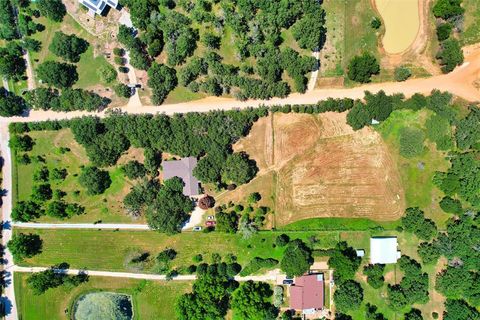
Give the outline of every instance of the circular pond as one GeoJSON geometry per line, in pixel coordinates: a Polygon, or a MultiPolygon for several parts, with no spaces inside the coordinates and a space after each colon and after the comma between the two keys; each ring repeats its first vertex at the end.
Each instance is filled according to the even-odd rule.
{"type": "Polygon", "coordinates": [[[73,310],[73,320],[96,320],[100,319],[105,320],[133,320],[133,312],[131,296],[124,294],[109,292],[92,292],[80,296],[75,303],[73,310]]]}
{"type": "Polygon", "coordinates": [[[419,0],[375,0],[376,7],[382,18],[385,25],[385,34],[382,41],[385,51],[391,54],[397,54],[406,50],[415,40],[420,27],[419,6],[419,0]]]}

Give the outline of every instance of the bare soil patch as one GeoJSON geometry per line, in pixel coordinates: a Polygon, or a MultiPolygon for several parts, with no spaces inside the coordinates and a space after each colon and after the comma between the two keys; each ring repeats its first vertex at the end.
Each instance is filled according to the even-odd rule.
{"type": "MultiPolygon", "coordinates": [[[[278,175],[274,191],[268,186],[268,195],[275,194],[275,225],[280,226],[302,219],[324,217],[355,218],[367,218],[380,221],[396,220],[401,216],[404,209],[404,194],[396,165],[386,146],[378,133],[368,128],[355,132],[346,123],[345,114],[329,113],[318,115],[296,114],[277,114],[261,119],[253,127],[249,135],[234,146],[235,150],[245,150],[256,162],[260,169],[258,178],[273,171],[278,175]]],[[[268,184],[255,185],[261,193],[268,184]]],[[[248,185],[242,188],[252,189],[248,185]]]]}

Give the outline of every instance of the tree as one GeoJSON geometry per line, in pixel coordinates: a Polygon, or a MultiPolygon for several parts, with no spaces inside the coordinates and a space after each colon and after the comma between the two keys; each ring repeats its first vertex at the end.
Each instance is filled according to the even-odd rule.
{"type": "Polygon", "coordinates": [[[437,26],[436,30],[437,38],[440,42],[445,40],[449,38],[453,28],[453,25],[449,22],[445,22],[447,23],[443,23],[437,26]]]}
{"type": "Polygon", "coordinates": [[[413,208],[406,208],[406,213],[401,219],[402,225],[405,230],[409,232],[412,232],[417,235],[420,239],[425,240],[429,240],[433,238],[437,232],[436,224],[431,220],[424,217],[424,213],[418,206],[413,208]]]}
{"type": "Polygon", "coordinates": [[[221,37],[211,33],[205,33],[203,36],[202,41],[207,48],[212,49],[220,49],[221,37]]]}
{"type": "Polygon", "coordinates": [[[52,190],[50,184],[46,183],[42,183],[42,184],[33,185],[31,198],[35,201],[40,202],[44,202],[51,199],[52,197],[52,190]]]}
{"type": "Polygon", "coordinates": [[[364,273],[367,277],[367,283],[371,285],[373,288],[377,289],[382,287],[384,283],[384,278],[383,274],[384,274],[385,265],[381,264],[370,264],[366,266],[365,266],[363,270],[364,273]]]}
{"type": "Polygon", "coordinates": [[[58,287],[63,284],[64,278],[67,276],[64,274],[55,272],[55,270],[53,267],[41,272],[34,273],[27,278],[27,283],[31,288],[34,294],[39,295],[45,293],[49,289],[58,287]]]}
{"type": "Polygon", "coordinates": [[[445,303],[445,310],[443,314],[443,320],[480,320],[480,312],[478,311],[463,300],[456,300],[448,299],[445,303]]]}
{"type": "Polygon", "coordinates": [[[276,319],[278,312],[276,308],[269,301],[269,299],[272,295],[272,291],[269,284],[262,282],[247,281],[240,284],[239,288],[234,291],[232,295],[231,307],[235,315],[236,315],[243,319],[261,320],[268,319],[276,319]]]}
{"type": "Polygon", "coordinates": [[[28,135],[12,135],[9,141],[9,147],[13,150],[19,152],[17,151],[24,152],[30,151],[32,150],[35,143],[34,142],[32,138],[28,135]]]}
{"type": "Polygon", "coordinates": [[[153,91],[152,102],[158,105],[162,103],[167,96],[169,92],[173,90],[177,85],[178,81],[177,80],[176,73],[175,69],[166,66],[161,64],[154,63],[148,70],[148,77],[149,75],[148,85],[153,91]]]}
{"type": "Polygon", "coordinates": [[[442,43],[440,51],[437,53],[436,58],[440,60],[440,64],[442,65],[442,72],[447,73],[453,71],[455,67],[461,65],[464,61],[464,57],[462,49],[458,40],[451,38],[446,40],[442,43]]]}
{"type": "Polygon", "coordinates": [[[364,103],[360,102],[355,102],[355,103],[352,109],[348,112],[347,117],[347,122],[354,130],[358,130],[371,123],[372,119],[371,115],[367,109],[364,103]]]}
{"type": "Polygon", "coordinates": [[[88,50],[89,43],[85,40],[76,36],[75,34],[68,35],[60,31],[56,31],[49,46],[49,50],[56,55],[70,62],[80,62],[80,55],[88,50]]]}
{"type": "Polygon", "coordinates": [[[208,195],[205,196],[198,200],[198,205],[201,209],[206,210],[213,207],[215,205],[215,201],[214,198],[208,195]]]}
{"type": "Polygon", "coordinates": [[[455,266],[447,266],[447,268],[443,270],[437,275],[435,284],[435,288],[438,292],[442,293],[445,297],[454,299],[458,299],[466,297],[466,294],[469,290],[472,284],[473,279],[472,275],[468,270],[461,266],[453,267],[455,266]]]}
{"type": "Polygon", "coordinates": [[[317,8],[311,12],[307,13],[293,25],[292,29],[292,33],[295,39],[301,48],[310,50],[315,51],[319,51],[323,45],[325,41],[326,30],[324,26],[325,20],[325,11],[321,8],[317,8]]]}
{"type": "Polygon", "coordinates": [[[40,12],[40,14],[48,18],[53,21],[58,22],[62,22],[63,18],[66,14],[66,9],[65,5],[60,1],[62,0],[39,0],[36,2],[36,6],[40,12]]]}
{"type": "Polygon", "coordinates": [[[337,310],[341,312],[346,312],[357,309],[359,308],[363,300],[363,290],[360,284],[352,280],[348,280],[340,285],[334,292],[334,299],[335,305],[337,310]]]}
{"type": "Polygon", "coordinates": [[[365,317],[366,320],[386,320],[386,319],[382,313],[378,313],[377,311],[378,307],[367,302],[366,306],[365,317]]]}
{"type": "Polygon", "coordinates": [[[108,84],[114,82],[112,81],[116,80],[118,74],[114,67],[109,64],[105,64],[107,65],[102,65],[97,71],[97,72],[100,77],[101,81],[108,84]]]}
{"type": "Polygon", "coordinates": [[[339,242],[333,250],[328,261],[328,265],[335,270],[335,275],[337,283],[340,283],[353,278],[361,263],[361,258],[357,256],[355,251],[351,246],[350,248],[346,242],[342,241],[343,242],[339,242]]]}
{"type": "Polygon", "coordinates": [[[290,237],[288,235],[284,234],[281,234],[276,238],[275,243],[277,246],[282,247],[286,246],[290,241],[290,237]]]}
{"type": "Polygon", "coordinates": [[[254,160],[249,159],[247,154],[243,152],[239,153],[235,153],[228,156],[223,169],[222,175],[224,181],[232,182],[239,185],[249,182],[257,173],[258,169],[254,160]]]}
{"type": "Polygon", "coordinates": [[[463,213],[463,210],[461,202],[457,199],[454,199],[448,196],[444,196],[441,200],[439,204],[441,209],[445,212],[448,213],[459,214],[463,213]]]}
{"type": "Polygon", "coordinates": [[[419,246],[417,251],[422,260],[424,264],[435,264],[440,256],[440,251],[435,242],[433,243],[422,242],[419,246]]]}
{"type": "Polygon", "coordinates": [[[404,81],[408,79],[412,74],[409,68],[408,68],[404,66],[400,66],[396,68],[395,67],[394,76],[395,80],[398,81],[404,81]]]}
{"type": "Polygon", "coordinates": [[[132,90],[128,85],[121,83],[117,83],[113,88],[115,93],[119,96],[125,98],[130,98],[132,94],[132,90]]]}
{"type": "Polygon", "coordinates": [[[377,17],[375,17],[371,20],[370,25],[373,29],[378,29],[380,28],[382,24],[381,20],[377,17]]]}
{"type": "Polygon", "coordinates": [[[41,239],[39,235],[33,234],[28,234],[21,233],[13,235],[11,240],[8,242],[7,247],[11,252],[16,262],[23,260],[25,258],[30,258],[41,252],[42,246],[43,241],[41,239]]]}
{"type": "Polygon", "coordinates": [[[291,241],[287,246],[280,264],[281,270],[287,274],[287,277],[300,276],[309,270],[313,262],[312,254],[311,249],[307,247],[305,243],[299,239],[294,239],[296,240],[291,241]]]}
{"type": "Polygon", "coordinates": [[[101,170],[96,167],[89,166],[83,168],[79,178],[79,182],[83,187],[87,189],[87,194],[92,195],[102,194],[105,190],[109,188],[112,182],[108,171],[101,170]]]}
{"type": "Polygon", "coordinates": [[[14,207],[11,214],[13,221],[28,222],[40,217],[44,213],[40,205],[32,201],[19,201],[14,207]]]}
{"type": "Polygon", "coordinates": [[[234,212],[227,213],[227,212],[222,211],[216,214],[216,230],[220,232],[233,233],[237,232],[238,226],[238,215],[234,212]]]}
{"type": "Polygon", "coordinates": [[[37,69],[37,76],[44,82],[52,85],[59,88],[67,88],[72,86],[78,79],[78,74],[76,70],[76,66],[71,64],[52,61],[46,61],[39,65],[37,69]]]}
{"type": "Polygon", "coordinates": [[[412,308],[409,312],[405,314],[405,320],[423,320],[423,318],[420,310],[413,308],[412,308]]]}
{"type": "Polygon", "coordinates": [[[139,162],[135,160],[132,160],[120,168],[125,176],[132,180],[140,178],[145,176],[146,174],[146,170],[144,165],[139,162]]]}
{"type": "Polygon", "coordinates": [[[461,7],[462,0],[437,0],[434,5],[432,9],[434,15],[438,18],[448,19],[453,17],[456,16],[461,15],[464,13],[465,9],[461,7]]]}
{"type": "Polygon", "coordinates": [[[261,196],[260,193],[256,192],[254,192],[249,195],[247,200],[249,204],[254,204],[261,200],[261,196]]]}
{"type": "Polygon", "coordinates": [[[5,117],[9,117],[22,115],[27,108],[26,104],[23,98],[12,93],[6,90],[2,87],[0,87],[0,116],[5,117]]]}
{"type": "Polygon", "coordinates": [[[170,234],[178,233],[188,218],[188,213],[194,210],[194,206],[192,200],[188,197],[183,195],[183,189],[184,183],[180,178],[176,177],[165,181],[156,198],[149,207],[146,213],[148,225],[153,229],[170,234]]]}
{"type": "Polygon", "coordinates": [[[7,48],[0,48],[0,75],[7,79],[19,80],[25,75],[26,67],[26,63],[23,58],[23,54],[22,49],[16,42],[12,42],[7,44],[7,48]]]}
{"type": "Polygon", "coordinates": [[[15,15],[14,7],[11,1],[5,0],[0,0],[0,38],[5,40],[9,40],[18,39],[20,36],[17,30],[15,15]]]}
{"type": "Polygon", "coordinates": [[[372,55],[368,53],[365,53],[360,56],[353,57],[349,64],[348,69],[348,75],[349,79],[354,81],[363,83],[370,82],[371,76],[379,73],[380,67],[376,58],[372,55]]]}

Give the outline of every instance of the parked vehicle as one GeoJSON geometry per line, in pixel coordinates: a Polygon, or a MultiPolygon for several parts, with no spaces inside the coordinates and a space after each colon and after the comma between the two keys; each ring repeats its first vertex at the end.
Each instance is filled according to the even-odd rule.
{"type": "Polygon", "coordinates": [[[286,279],[281,282],[285,285],[290,285],[294,284],[294,280],[292,279],[286,279]]]}
{"type": "Polygon", "coordinates": [[[214,221],[209,220],[211,221],[206,221],[205,225],[208,227],[215,226],[216,224],[216,222],[214,221]]]}
{"type": "Polygon", "coordinates": [[[198,226],[196,227],[195,228],[194,226],[193,231],[201,231],[202,229],[202,227],[198,226]]]}
{"type": "Polygon", "coordinates": [[[211,216],[207,216],[207,220],[214,220],[215,218],[212,214],[211,216]]]}

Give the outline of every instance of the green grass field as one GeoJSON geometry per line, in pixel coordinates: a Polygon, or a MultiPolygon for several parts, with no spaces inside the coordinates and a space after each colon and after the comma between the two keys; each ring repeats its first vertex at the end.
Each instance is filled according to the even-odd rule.
{"type": "Polygon", "coordinates": [[[399,221],[387,222],[379,222],[368,219],[364,219],[360,218],[356,219],[336,218],[313,218],[311,219],[307,219],[294,222],[283,227],[280,227],[279,230],[319,230],[330,231],[334,230],[343,231],[364,231],[382,228],[388,230],[392,230],[401,223],[399,221]]]}
{"type": "Polygon", "coordinates": [[[109,64],[103,55],[100,55],[95,57],[93,47],[97,44],[97,39],[81,27],[73,18],[66,14],[62,23],[53,22],[43,17],[39,18],[38,22],[45,26],[45,31],[35,33],[32,37],[42,43],[42,47],[39,53],[31,52],[31,58],[34,69],[41,63],[49,60],[62,61],[62,59],[54,55],[48,48],[56,31],[61,31],[67,34],[73,34],[88,41],[90,45],[87,51],[81,55],[80,61],[76,64],[79,77],[78,81],[75,85],[75,87],[86,89],[98,85],[108,85],[102,82],[100,78],[96,72],[101,66],[109,64]]]}
{"type": "MultiPolygon", "coordinates": [[[[89,162],[83,147],[76,143],[70,130],[66,129],[58,131],[39,131],[28,133],[35,141],[35,145],[32,151],[28,153],[33,162],[27,166],[15,162],[13,167],[14,181],[15,182],[13,196],[14,202],[28,200],[31,194],[33,183],[33,176],[35,172],[45,165],[51,170],[55,168],[65,168],[68,172],[67,178],[63,181],[51,181],[52,189],[58,189],[66,192],[65,201],[78,203],[85,207],[86,214],[72,217],[68,222],[92,222],[100,220],[104,222],[132,222],[131,218],[125,215],[121,207],[123,196],[128,192],[130,183],[126,180],[118,167],[109,169],[112,183],[109,189],[102,195],[91,196],[87,195],[84,189],[79,185],[77,176],[81,170],[81,166],[88,164],[89,162]],[[68,147],[71,151],[62,154],[59,147],[68,147]],[[46,160],[45,164],[34,160],[38,155],[46,160]],[[80,191],[79,195],[74,194],[76,190],[80,191]]],[[[59,220],[44,216],[38,220],[45,222],[59,220]]]]}
{"type": "Polygon", "coordinates": [[[434,185],[432,179],[435,171],[444,170],[449,166],[448,162],[445,158],[446,154],[436,150],[435,145],[427,140],[425,144],[426,148],[422,155],[412,158],[404,158],[399,153],[399,130],[404,127],[418,127],[424,130],[424,124],[430,112],[425,110],[415,112],[408,110],[394,111],[388,119],[376,127],[386,142],[390,147],[392,154],[395,158],[399,169],[404,187],[407,207],[411,207],[418,206],[424,210],[427,216],[435,220],[439,227],[444,227],[444,223],[449,216],[442,211],[438,206],[438,202],[443,195],[434,185]]]}
{"type": "Polygon", "coordinates": [[[129,294],[133,297],[135,320],[152,320],[156,319],[169,320],[175,318],[174,305],[177,297],[191,289],[191,283],[183,282],[159,282],[130,279],[99,277],[90,277],[89,281],[71,290],[61,287],[49,290],[40,296],[34,295],[27,285],[26,280],[29,274],[15,273],[14,277],[17,306],[20,320],[43,320],[47,319],[51,320],[70,319],[70,313],[75,300],[83,294],[94,291],[104,291],[117,292],[129,294]]]}
{"type": "Polygon", "coordinates": [[[462,6],[465,8],[464,19],[464,30],[460,34],[460,39],[463,45],[467,45],[476,43],[480,42],[480,2],[477,0],[463,0],[462,6]]]}
{"type": "MultiPolygon", "coordinates": [[[[273,247],[276,237],[281,233],[267,231],[258,233],[248,240],[244,240],[240,235],[219,233],[187,232],[171,236],[151,231],[66,230],[24,230],[15,228],[15,232],[34,233],[39,234],[43,241],[42,253],[24,261],[21,265],[48,266],[62,262],[68,262],[72,268],[83,268],[99,270],[124,271],[128,269],[124,266],[127,254],[133,250],[149,253],[153,257],[166,248],[173,248],[179,253],[170,266],[174,267],[187,266],[193,263],[192,259],[195,254],[203,254],[206,262],[210,262],[211,254],[218,253],[222,256],[231,253],[236,255],[240,264],[244,265],[255,257],[280,259],[285,248],[273,247]]],[[[313,248],[328,248],[334,246],[338,239],[338,232],[285,232],[292,238],[299,238],[309,243],[309,238],[314,235],[317,240],[313,248]]],[[[148,269],[141,272],[149,272],[148,269]]]]}

